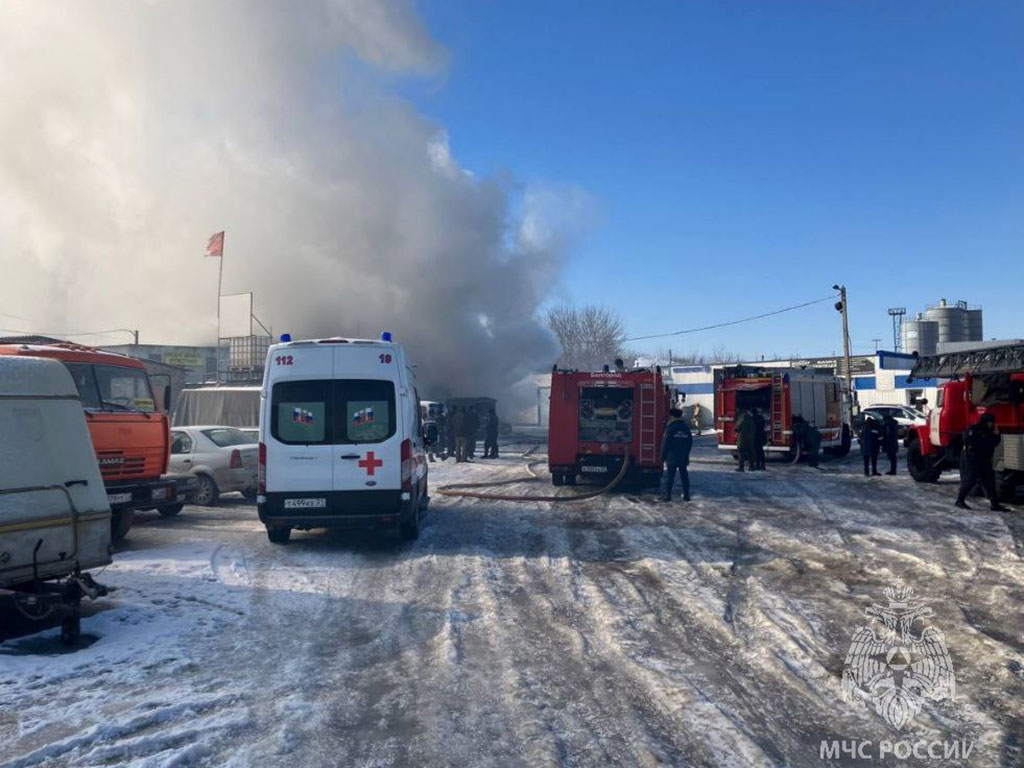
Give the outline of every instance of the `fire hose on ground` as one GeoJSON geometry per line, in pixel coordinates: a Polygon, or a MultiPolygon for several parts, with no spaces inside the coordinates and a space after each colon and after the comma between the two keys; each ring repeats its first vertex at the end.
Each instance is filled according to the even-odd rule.
{"type": "MultiPolygon", "coordinates": [[[[534,481],[540,478],[532,472],[532,467],[544,461],[535,461],[527,463],[527,470],[531,475],[526,478],[515,478],[491,482],[448,484],[435,489],[436,493],[444,496],[515,502],[573,502],[591,499],[609,492],[616,488],[624,478],[630,466],[630,457],[628,453],[623,456],[622,465],[616,477],[609,483],[600,489],[579,494],[559,496],[529,496],[487,493],[471,490],[478,488],[493,488],[505,485],[534,481]]],[[[532,449],[525,453],[524,457],[532,453],[532,449]]]]}

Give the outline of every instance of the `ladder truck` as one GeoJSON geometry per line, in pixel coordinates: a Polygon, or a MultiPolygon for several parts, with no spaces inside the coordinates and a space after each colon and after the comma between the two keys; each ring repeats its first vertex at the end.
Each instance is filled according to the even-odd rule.
{"type": "Polygon", "coordinates": [[[1017,485],[1024,481],[1024,342],[920,357],[912,369],[908,379],[947,379],[938,388],[937,402],[928,415],[927,423],[911,429],[906,439],[908,471],[915,481],[936,483],[944,470],[958,469],[965,431],[986,413],[993,414],[1002,439],[994,458],[998,494],[1005,500],[1012,498],[1017,485]]]}
{"type": "Polygon", "coordinates": [[[574,485],[580,476],[610,480],[618,475],[624,461],[631,463],[626,480],[628,485],[645,487],[659,482],[662,469],[661,444],[670,406],[670,396],[659,367],[630,370],[610,370],[606,365],[604,371],[582,372],[553,369],[551,378],[548,450],[553,485],[574,485]]]}

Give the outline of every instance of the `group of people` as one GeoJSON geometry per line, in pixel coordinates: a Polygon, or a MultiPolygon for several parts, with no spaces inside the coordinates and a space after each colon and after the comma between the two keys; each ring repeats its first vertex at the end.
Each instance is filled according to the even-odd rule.
{"type": "Polygon", "coordinates": [[[751,471],[764,471],[766,467],[766,459],[765,448],[767,441],[766,428],[766,422],[758,407],[738,413],[735,425],[735,432],[739,464],[736,471],[742,472],[746,471],[745,465],[749,465],[751,471]]]}
{"type": "Polygon", "coordinates": [[[457,463],[475,460],[479,429],[482,425],[484,429],[484,449],[483,458],[498,458],[498,444],[499,422],[495,409],[491,408],[481,421],[477,409],[467,406],[453,406],[449,409],[442,409],[432,415],[438,434],[438,439],[428,450],[428,459],[433,462],[439,456],[443,461],[450,457],[454,457],[457,463]]]}
{"type": "Polygon", "coordinates": [[[864,420],[859,435],[859,439],[863,460],[865,476],[879,476],[883,474],[878,471],[878,458],[883,449],[889,461],[890,466],[887,475],[897,475],[897,461],[899,449],[899,429],[898,424],[892,416],[887,414],[880,421],[876,416],[869,414],[864,420]]]}

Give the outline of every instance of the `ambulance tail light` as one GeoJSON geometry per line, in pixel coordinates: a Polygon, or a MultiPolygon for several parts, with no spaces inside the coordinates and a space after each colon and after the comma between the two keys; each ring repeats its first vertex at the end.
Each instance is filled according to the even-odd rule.
{"type": "Polygon", "coordinates": [[[412,452],[412,443],[410,439],[404,439],[401,444],[401,486],[402,490],[412,491],[412,469],[413,465],[412,452]]]}
{"type": "Polygon", "coordinates": [[[243,463],[241,453],[239,449],[233,449],[231,454],[229,467],[233,469],[239,469],[243,468],[243,463]]]}
{"type": "Polygon", "coordinates": [[[260,441],[258,448],[258,494],[266,494],[266,447],[264,443],[260,441]]]}

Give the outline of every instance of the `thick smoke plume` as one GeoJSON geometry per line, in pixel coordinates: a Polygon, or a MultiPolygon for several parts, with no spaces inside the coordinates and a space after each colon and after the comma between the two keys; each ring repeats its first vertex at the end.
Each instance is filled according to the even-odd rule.
{"type": "MultiPolygon", "coordinates": [[[[386,328],[407,344],[424,380],[422,396],[500,392],[527,373],[552,363],[558,349],[535,315],[559,271],[560,238],[546,215],[553,207],[572,206],[579,196],[518,187],[506,180],[473,177],[453,160],[444,131],[393,94],[400,78],[443,78],[447,56],[407,6],[377,0],[244,1],[240,0],[141,0],[77,2],[4,0],[0,37],[0,270],[0,327],[44,332],[140,328],[143,343],[211,343],[215,335],[216,260],[201,258],[207,236],[214,231],[227,230],[223,292],[255,291],[257,313],[276,330],[299,336],[375,334],[386,328]]],[[[124,343],[124,336],[91,342],[124,343]]]]}

